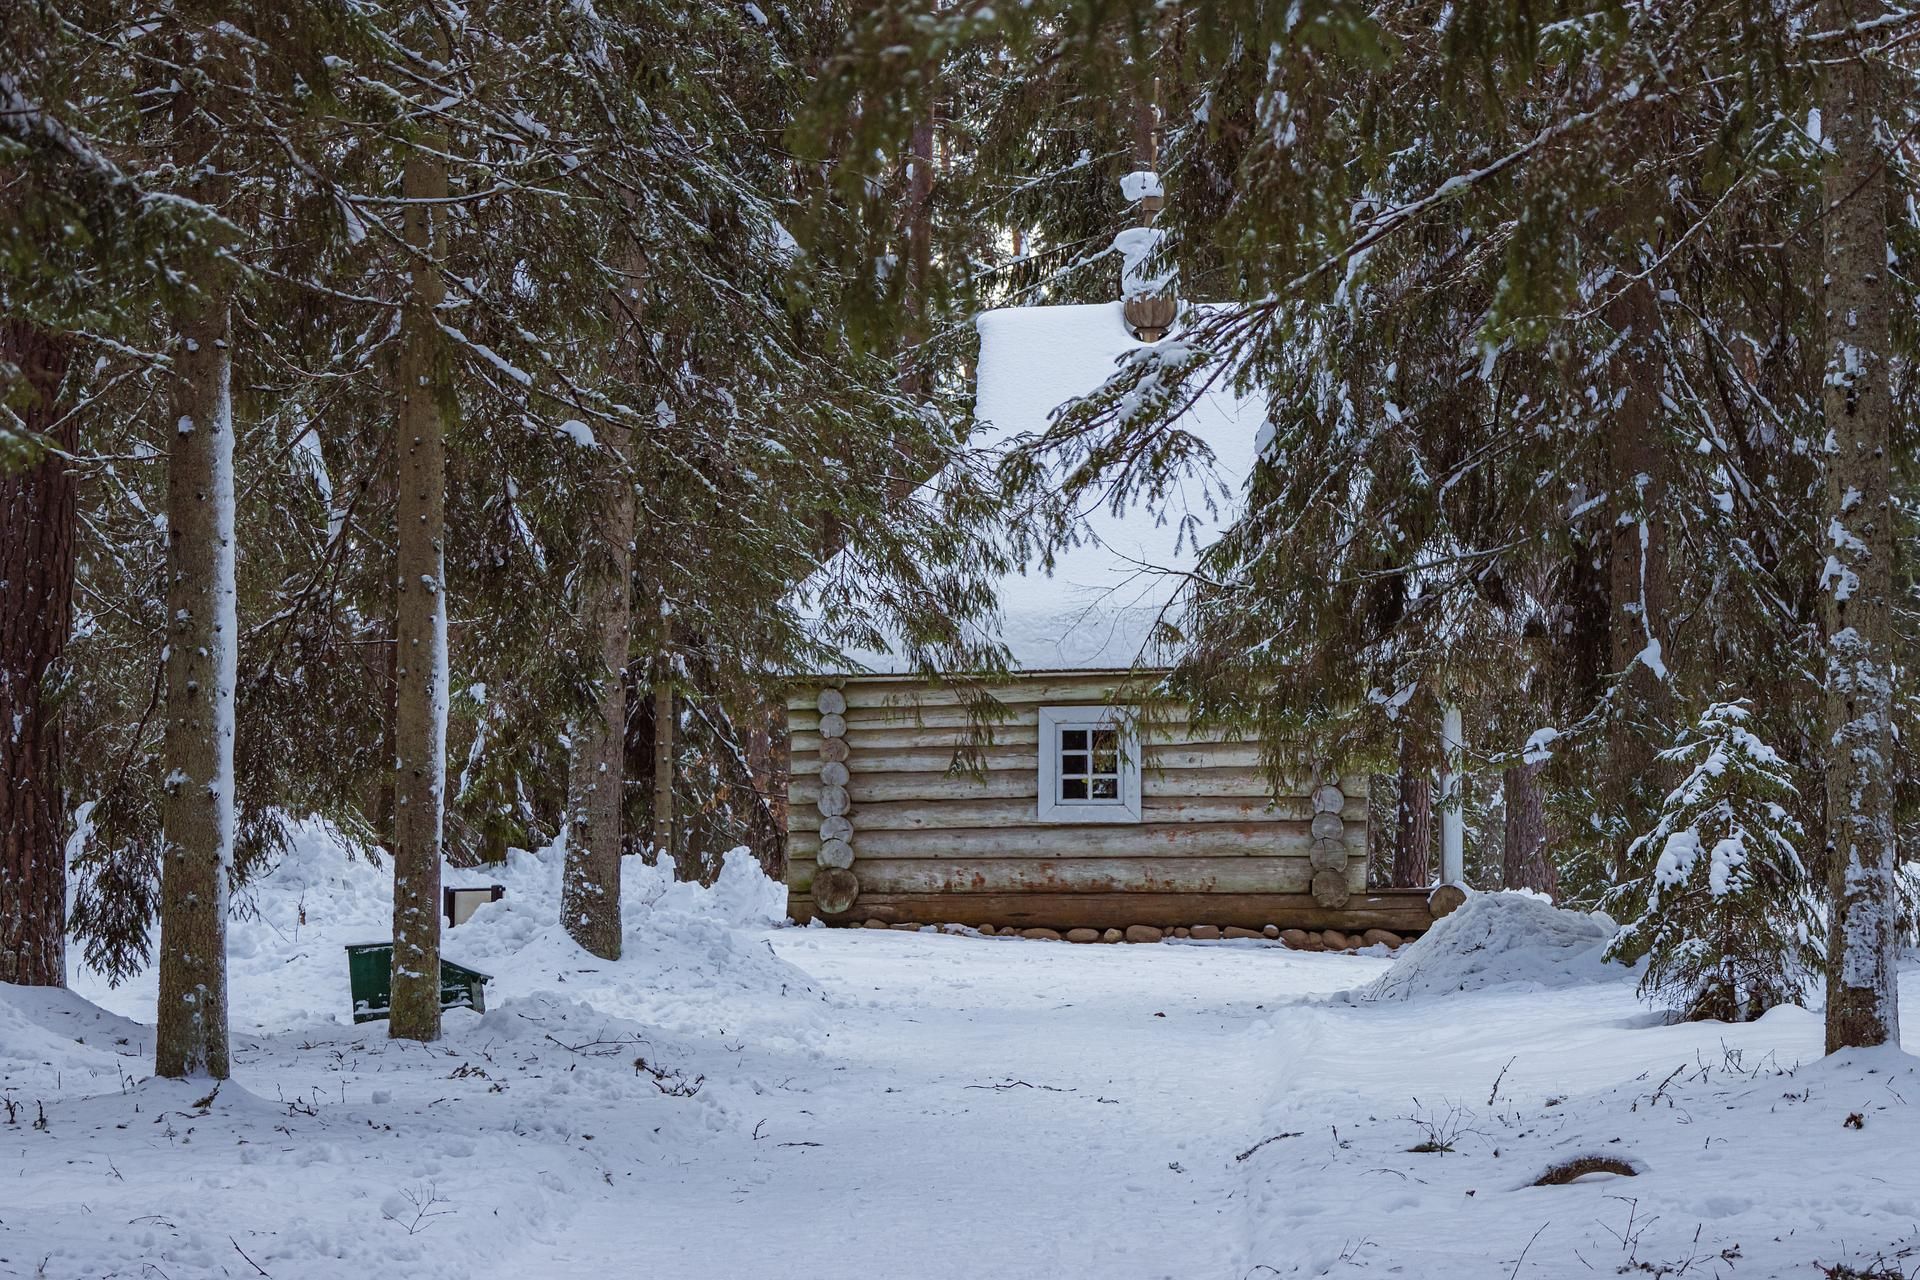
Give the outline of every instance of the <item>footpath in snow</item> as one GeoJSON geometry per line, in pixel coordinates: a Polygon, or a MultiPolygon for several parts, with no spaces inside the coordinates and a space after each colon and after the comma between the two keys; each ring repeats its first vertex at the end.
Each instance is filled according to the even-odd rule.
{"type": "Polygon", "coordinates": [[[545,1277],[667,1276],[1161,1277],[1201,1280],[1278,1276],[1556,1277],[1603,1274],[1751,1277],[1912,1274],[1920,1263],[1920,1085],[1913,1058],[1890,1052],[1822,1062],[1818,1016],[1789,1008],[1750,1025],[1660,1025],[1634,997],[1632,975],[1594,963],[1596,924],[1506,895],[1476,900],[1432,946],[1388,957],[1301,953],[1250,942],[1091,946],[943,934],[779,928],[780,891],[738,858],[712,891],[671,883],[655,868],[629,867],[626,958],[608,965],[576,950],[555,925],[558,861],[553,851],[450,881],[506,883],[509,894],[448,935],[448,956],[495,974],[486,1015],[450,1012],[444,1042],[423,1048],[348,1022],[343,944],[386,935],[387,875],[311,831],[234,924],[235,1079],[220,1088],[150,1080],[152,975],[115,990],[80,972],[73,994],[0,987],[0,1276],[545,1277]],[[1577,1156],[1602,1156],[1630,1171],[1534,1187],[1541,1174],[1577,1156]]]}

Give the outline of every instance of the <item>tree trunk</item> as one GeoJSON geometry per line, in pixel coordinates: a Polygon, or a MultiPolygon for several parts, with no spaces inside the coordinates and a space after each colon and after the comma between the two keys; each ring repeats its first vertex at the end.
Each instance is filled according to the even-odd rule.
{"type": "Polygon", "coordinates": [[[1507,767],[1503,774],[1504,804],[1503,883],[1506,889],[1531,889],[1553,897],[1557,896],[1557,874],[1547,854],[1543,796],[1538,780],[1540,764],[1523,763],[1507,767]]]}
{"type": "Polygon", "coordinates": [[[1431,884],[1432,806],[1432,786],[1428,770],[1418,759],[1409,742],[1403,736],[1400,752],[1398,813],[1391,882],[1394,887],[1425,888],[1431,884]]]}
{"type": "MultiPolygon", "coordinates": [[[[65,985],[65,809],[61,778],[60,728],[47,688],[69,638],[74,571],[75,482],[68,458],[52,453],[17,471],[0,464],[0,981],[26,985],[65,985]]],[[[0,319],[0,362],[19,369],[27,400],[13,405],[28,431],[65,453],[76,443],[72,418],[54,427],[61,414],[58,397],[71,358],[71,342],[20,320],[0,319]]]]}
{"type": "MultiPolygon", "coordinates": [[[[1828,445],[1825,532],[1829,555],[1822,577],[1827,635],[1825,717],[1829,746],[1825,768],[1830,849],[1831,924],[1826,1031],[1826,1050],[1897,1041],[1895,846],[1891,781],[1893,524],[1890,496],[1891,405],[1888,364],[1892,295],[1887,264],[1886,158],[1881,149],[1882,85],[1867,62],[1856,52],[1828,72],[1822,119],[1828,150],[1824,174],[1827,359],[1823,403],[1828,445]]],[[[1829,28],[1842,28],[1882,12],[1872,0],[1829,1],[1821,10],[1829,28]]]]}
{"type": "Polygon", "coordinates": [[[1625,393],[1609,425],[1608,456],[1613,520],[1609,553],[1611,670],[1621,674],[1608,733],[1608,787],[1612,813],[1622,828],[1614,833],[1614,879],[1625,879],[1628,844],[1650,827],[1662,793],[1655,764],[1656,744],[1671,718],[1671,686],[1666,677],[1671,591],[1666,515],[1669,465],[1656,431],[1661,411],[1662,362],[1653,340],[1657,316],[1652,286],[1638,281],[1608,307],[1607,320],[1622,336],[1614,361],[1615,380],[1625,393]]]}
{"type": "Polygon", "coordinates": [[[237,633],[235,572],[233,446],[227,304],[219,285],[202,289],[177,318],[180,339],[174,354],[168,461],[168,562],[167,719],[163,752],[167,771],[161,803],[162,830],[159,987],[156,1033],[156,1074],[169,1077],[229,1075],[226,976],[226,914],[234,835],[234,709],[237,633]]]}
{"type": "Polygon", "coordinates": [[[395,773],[397,766],[395,727],[397,711],[397,662],[398,648],[390,621],[381,664],[382,728],[381,777],[376,798],[376,827],[380,840],[392,851],[395,839],[395,773]]]}
{"type": "MultiPolygon", "coordinates": [[[[905,178],[905,308],[907,320],[900,360],[899,386],[903,395],[914,400],[924,399],[931,391],[925,344],[928,337],[932,282],[934,158],[939,107],[936,101],[915,123],[910,137],[905,178]]],[[[935,456],[923,456],[901,445],[892,463],[896,469],[889,485],[889,502],[902,502],[945,461],[935,456]]],[[[836,550],[842,533],[830,518],[827,529],[836,550]]]]}
{"type": "Polygon", "coordinates": [[[656,858],[670,857],[672,853],[674,758],[674,702],[671,678],[672,673],[671,654],[663,654],[653,690],[654,708],[654,786],[652,828],[652,843],[656,858]]]}
{"type": "MultiPolygon", "coordinates": [[[[158,992],[155,1040],[156,1074],[164,1077],[229,1076],[226,922],[235,828],[234,736],[238,641],[228,271],[222,258],[209,252],[189,269],[190,295],[176,310],[168,411],[166,715],[161,823],[158,992]]],[[[202,174],[217,173],[218,129],[190,90],[174,99],[178,163],[202,174]]],[[[226,195],[223,178],[203,177],[194,196],[217,209],[226,195]]]]}
{"type": "MultiPolygon", "coordinates": [[[[570,771],[570,824],[563,889],[562,918],[569,933],[583,948],[605,959],[618,959],[622,948],[621,863],[624,846],[626,691],[625,673],[630,650],[632,549],[635,521],[635,489],[631,466],[631,429],[610,419],[601,425],[602,472],[597,485],[596,538],[583,568],[580,597],[584,628],[598,657],[593,707],[574,733],[570,771]]],[[[612,303],[616,345],[638,341],[629,317],[638,312],[638,271],[634,271],[624,298],[616,297],[612,303]]]]}
{"type": "MultiPolygon", "coordinates": [[[[413,253],[410,296],[403,312],[398,374],[396,625],[394,888],[391,1037],[430,1041],[439,1038],[441,1021],[439,997],[441,856],[445,794],[445,747],[448,686],[444,562],[445,449],[441,399],[445,378],[434,312],[445,297],[437,266],[444,260],[445,214],[439,204],[410,204],[405,215],[405,237],[413,253]]],[[[402,195],[412,201],[444,200],[449,188],[437,141],[429,138],[409,156],[402,180],[402,195]]]]}
{"type": "Polygon", "coordinates": [[[932,109],[916,121],[910,139],[907,200],[907,272],[908,305],[913,319],[913,340],[917,342],[925,338],[929,302],[928,295],[932,277],[932,196],[934,175],[935,119],[932,109]]]}

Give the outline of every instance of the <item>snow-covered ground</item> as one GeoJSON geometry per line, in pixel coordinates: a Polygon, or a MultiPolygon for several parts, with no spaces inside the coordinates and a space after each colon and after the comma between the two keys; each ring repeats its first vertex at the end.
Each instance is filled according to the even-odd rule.
{"type": "Polygon", "coordinates": [[[509,895],[448,935],[448,955],[496,975],[486,1015],[453,1011],[440,1045],[389,1043],[383,1023],[350,1026],[342,944],[386,936],[386,875],[310,832],[234,927],[235,1080],[218,1089],[149,1080],[151,982],[111,989],[83,972],[73,994],[0,987],[1,1160],[0,1275],[187,1277],[1027,1276],[1230,1280],[1277,1276],[1556,1277],[1607,1274],[1817,1278],[1836,1262],[1910,1276],[1920,1264],[1920,1084],[1915,1059],[1890,1052],[1824,1063],[1816,1015],[1783,1009],[1752,1025],[1659,1025],[1634,997],[1632,978],[1587,965],[1591,939],[1576,920],[1531,948],[1483,948],[1460,929],[1446,953],[1389,960],[1232,943],[1090,946],[942,934],[775,928],[780,893],[740,859],[713,891],[678,885],[637,864],[628,873],[627,958],[609,965],[575,950],[555,927],[556,855],[522,855],[496,876],[509,895]],[[1621,1159],[1637,1176],[1594,1174],[1566,1186],[1530,1186],[1553,1162],[1589,1152],[1621,1159]]]}

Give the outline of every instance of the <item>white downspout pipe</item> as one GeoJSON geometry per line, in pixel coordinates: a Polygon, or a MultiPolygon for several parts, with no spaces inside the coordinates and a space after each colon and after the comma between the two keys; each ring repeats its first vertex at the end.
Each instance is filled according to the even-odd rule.
{"type": "Polygon", "coordinates": [[[1449,704],[1444,708],[1442,732],[1445,767],[1442,780],[1441,859],[1441,883],[1465,885],[1464,858],[1464,827],[1462,775],[1464,748],[1461,712],[1457,706],[1449,704]]]}

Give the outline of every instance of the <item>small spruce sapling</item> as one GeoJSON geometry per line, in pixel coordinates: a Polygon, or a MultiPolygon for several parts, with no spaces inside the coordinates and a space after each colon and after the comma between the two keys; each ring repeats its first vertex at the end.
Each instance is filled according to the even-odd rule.
{"type": "Polygon", "coordinates": [[[1610,948],[1610,958],[1649,961],[1640,992],[1692,1020],[1748,1021],[1777,1004],[1802,1002],[1808,974],[1818,971],[1817,915],[1809,874],[1797,849],[1805,834],[1789,808],[1798,796],[1785,761],[1752,731],[1750,703],[1740,700],[1711,704],[1678,744],[1660,752],[1662,761],[1688,770],[1684,781],[1667,796],[1653,829],[1633,841],[1628,851],[1631,876],[1610,894],[1607,906],[1626,923],[1610,948]]]}

